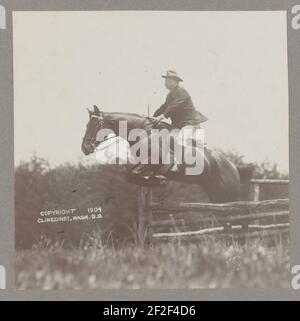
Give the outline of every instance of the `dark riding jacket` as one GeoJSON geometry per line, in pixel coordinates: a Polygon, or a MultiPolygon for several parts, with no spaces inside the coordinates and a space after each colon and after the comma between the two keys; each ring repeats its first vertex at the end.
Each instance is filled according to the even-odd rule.
{"type": "Polygon", "coordinates": [[[168,95],[164,104],[154,112],[154,117],[158,117],[162,114],[167,118],[171,117],[172,123],[173,128],[181,128],[185,126],[190,125],[194,126],[206,121],[208,119],[198,111],[195,108],[189,94],[183,87],[177,86],[174,90],[170,91],[168,95]]]}

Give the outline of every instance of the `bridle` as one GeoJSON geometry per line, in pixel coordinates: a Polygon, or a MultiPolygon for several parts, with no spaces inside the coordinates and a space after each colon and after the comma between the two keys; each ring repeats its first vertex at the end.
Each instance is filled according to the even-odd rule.
{"type": "MultiPolygon", "coordinates": [[[[90,115],[90,118],[93,118],[97,120],[97,122],[96,124],[98,129],[97,132],[103,128],[104,124],[104,113],[102,112],[101,111],[99,115],[93,114],[90,115]]],[[[83,140],[88,142],[94,149],[98,146],[100,142],[99,142],[93,137],[85,136],[83,139],[83,140]]]]}
{"type": "Polygon", "coordinates": [[[100,130],[103,126],[104,124],[104,113],[102,112],[100,112],[100,115],[97,115],[93,114],[92,113],[91,118],[96,118],[98,121],[100,126],[100,130]]]}

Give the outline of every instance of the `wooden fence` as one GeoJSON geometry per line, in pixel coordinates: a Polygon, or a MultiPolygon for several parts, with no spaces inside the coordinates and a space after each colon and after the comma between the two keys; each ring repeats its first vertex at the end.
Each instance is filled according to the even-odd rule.
{"type": "Polygon", "coordinates": [[[153,202],[152,197],[152,190],[149,188],[141,188],[139,198],[139,214],[138,227],[139,239],[143,242],[147,239],[156,240],[185,239],[189,240],[203,238],[204,235],[217,235],[221,237],[232,238],[248,238],[262,236],[269,236],[289,233],[289,217],[288,180],[279,180],[253,179],[248,184],[247,188],[248,194],[244,201],[221,204],[207,203],[190,203],[168,204],[161,204],[153,202]],[[273,195],[284,197],[272,199],[273,195]],[[261,199],[265,197],[270,199],[261,199]]]}

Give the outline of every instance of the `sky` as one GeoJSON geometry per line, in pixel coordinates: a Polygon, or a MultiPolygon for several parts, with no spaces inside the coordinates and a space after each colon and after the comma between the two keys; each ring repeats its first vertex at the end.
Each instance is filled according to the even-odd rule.
{"type": "Polygon", "coordinates": [[[190,94],[196,108],[210,119],[203,125],[207,147],[235,151],[250,162],[267,160],[277,163],[281,171],[288,171],[288,87],[286,13],[282,11],[207,12],[151,11],[118,11],[64,12],[13,12],[14,70],[15,164],[28,160],[34,154],[47,159],[53,167],[66,162],[74,163],[86,159],[80,148],[88,119],[87,109],[96,104],[104,111],[129,112],[146,114],[148,104],[152,113],[164,102],[167,92],[161,75],[169,69],[176,70],[185,81],[181,84],[190,94]]]}

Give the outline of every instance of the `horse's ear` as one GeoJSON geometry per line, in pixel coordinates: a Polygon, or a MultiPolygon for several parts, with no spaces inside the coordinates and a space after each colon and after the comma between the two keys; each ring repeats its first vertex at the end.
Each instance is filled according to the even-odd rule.
{"type": "Polygon", "coordinates": [[[87,110],[90,116],[92,115],[90,114],[94,113],[90,110],[89,109],[88,107],[87,110]]]}
{"type": "Polygon", "coordinates": [[[99,109],[95,104],[94,107],[94,111],[96,115],[100,115],[100,110],[99,109]]]}

